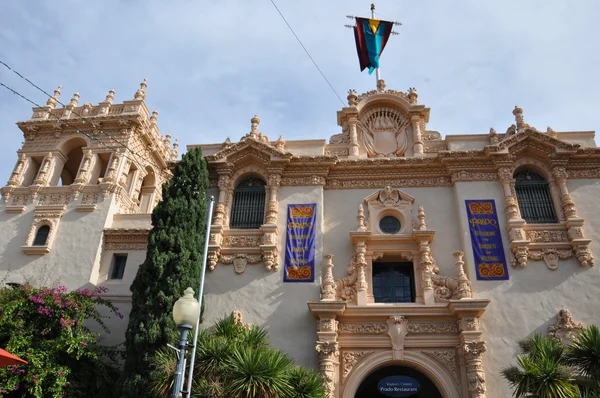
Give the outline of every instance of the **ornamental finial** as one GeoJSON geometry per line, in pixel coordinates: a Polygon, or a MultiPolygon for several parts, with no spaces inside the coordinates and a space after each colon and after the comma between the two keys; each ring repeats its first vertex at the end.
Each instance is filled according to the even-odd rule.
{"type": "Polygon", "coordinates": [[[115,91],[114,89],[110,89],[105,99],[105,102],[112,104],[114,100],[115,91]]]}
{"type": "Polygon", "coordinates": [[[143,100],[146,98],[146,94],[145,89],[147,86],[147,79],[144,78],[142,82],[141,84],[140,82],[140,87],[136,92],[134,95],[134,99],[137,100],[143,100]]]}
{"type": "Polygon", "coordinates": [[[71,108],[75,108],[78,104],[79,99],[80,95],[78,92],[76,92],[71,99],[69,104],[71,108]]]}
{"type": "Polygon", "coordinates": [[[61,92],[61,86],[59,85],[55,91],[54,89],[54,95],[48,99],[46,104],[52,109],[54,109],[56,106],[58,102],[58,97],[60,96],[61,92]]]}

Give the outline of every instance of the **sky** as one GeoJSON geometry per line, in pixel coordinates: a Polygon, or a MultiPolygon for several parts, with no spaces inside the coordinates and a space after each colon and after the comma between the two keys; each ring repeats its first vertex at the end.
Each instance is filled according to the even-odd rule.
{"type": "MultiPolygon", "coordinates": [[[[170,0],[37,1],[3,0],[0,5],[0,59],[48,92],[62,84],[61,101],[66,104],[75,92],[81,93],[80,103],[103,101],[109,89],[116,89],[115,104],[132,98],[143,78],[148,80],[146,104],[159,112],[158,123],[162,134],[169,132],[182,144],[221,143],[229,136],[234,143],[249,131],[251,117],[256,114],[261,118],[260,130],[271,139],[326,139],[340,131],[335,114],[343,106],[281,18],[270,0],[170,0]]],[[[491,126],[501,133],[514,121],[512,111],[516,104],[523,108],[526,122],[545,132],[547,125],[558,131],[596,130],[600,128],[600,23],[600,3],[596,0],[420,0],[379,0],[376,5],[377,18],[403,22],[395,30],[401,34],[391,37],[381,58],[381,74],[389,89],[404,90],[416,86],[420,102],[432,109],[428,129],[447,134],[486,134],[491,126]]],[[[344,102],[350,87],[360,92],[375,89],[375,76],[360,71],[352,30],[344,28],[346,15],[369,16],[369,2],[353,0],[273,0],[344,102]]],[[[9,178],[24,136],[14,122],[30,119],[32,105],[0,86],[0,181],[3,185],[9,178]]],[[[41,105],[47,97],[0,64],[0,81],[41,105]]]]}

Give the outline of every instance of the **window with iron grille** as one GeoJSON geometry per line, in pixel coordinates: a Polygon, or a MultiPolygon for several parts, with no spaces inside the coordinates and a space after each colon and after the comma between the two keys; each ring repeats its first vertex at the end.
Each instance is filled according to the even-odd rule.
{"type": "Polygon", "coordinates": [[[264,220],[265,196],[265,182],[259,178],[251,177],[244,180],[235,188],[233,196],[233,201],[230,218],[230,228],[241,229],[257,229],[263,224],[264,220]]]}
{"type": "Polygon", "coordinates": [[[374,263],[372,276],[373,290],[373,294],[375,302],[386,303],[415,302],[415,287],[413,263],[374,263]]]}
{"type": "Polygon", "coordinates": [[[544,178],[535,172],[527,171],[521,171],[515,175],[515,188],[521,217],[528,223],[557,223],[558,221],[548,183],[544,178]]]}

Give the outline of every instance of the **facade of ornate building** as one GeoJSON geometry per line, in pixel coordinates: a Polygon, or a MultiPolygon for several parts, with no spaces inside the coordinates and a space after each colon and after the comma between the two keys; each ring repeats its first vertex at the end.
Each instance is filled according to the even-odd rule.
{"type": "MultiPolygon", "coordinates": [[[[336,113],[341,132],[325,140],[271,140],[259,130],[260,118],[252,117],[250,131],[236,142],[227,138],[223,143],[201,145],[210,170],[210,192],[216,199],[208,250],[205,324],[230,313],[267,329],[274,345],[290,353],[299,364],[316,367],[324,376],[330,398],[373,397],[397,387],[416,390],[416,396],[503,398],[512,395],[499,370],[513,363],[518,341],[538,331],[566,340],[583,324],[599,323],[600,308],[589,303],[600,293],[600,273],[595,265],[600,229],[600,150],[595,145],[594,132],[542,132],[526,123],[521,108],[512,110],[516,122],[503,133],[445,136],[427,129],[430,109],[419,103],[416,90],[390,91],[381,80],[376,90],[359,95],[350,89],[347,106],[336,113]],[[313,217],[310,222],[294,222],[294,211],[313,217]]],[[[0,279],[4,282],[51,284],[57,281],[73,289],[91,284],[108,286],[111,298],[127,311],[130,300],[129,287],[139,264],[144,260],[151,210],[160,199],[160,185],[171,176],[169,165],[177,159],[177,145],[158,133],[156,111],[150,112],[145,104],[145,81],[130,101],[113,105],[114,91],[98,104],[78,105],[78,93],[65,108],[56,109],[60,87],[44,108],[35,108],[32,119],[17,123],[26,138],[13,171],[0,193],[0,279]]],[[[127,321],[114,319],[108,343],[122,342],[127,321]]]]}

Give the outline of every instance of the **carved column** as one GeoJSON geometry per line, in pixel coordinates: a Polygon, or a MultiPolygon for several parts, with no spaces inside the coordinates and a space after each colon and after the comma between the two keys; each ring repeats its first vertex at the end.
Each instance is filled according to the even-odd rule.
{"type": "Polygon", "coordinates": [[[552,169],[553,174],[557,183],[561,196],[561,203],[566,221],[567,233],[571,244],[573,248],[573,253],[582,266],[594,266],[594,259],[589,247],[590,239],[586,239],[583,229],[584,220],[577,215],[574,202],[568,190],[566,182],[568,174],[563,166],[557,166],[552,169]]]}
{"type": "Polygon", "coordinates": [[[470,398],[486,398],[486,383],[483,365],[483,355],[486,350],[485,341],[473,340],[475,341],[464,341],[459,348],[459,354],[464,362],[466,368],[467,386],[470,398]]]}
{"type": "Polygon", "coordinates": [[[337,378],[336,371],[339,364],[339,344],[335,341],[317,341],[316,346],[316,350],[318,354],[319,362],[319,370],[324,379],[324,382],[327,398],[336,398],[336,382],[337,378]]]}
{"type": "Polygon", "coordinates": [[[423,144],[420,123],[421,118],[417,115],[414,115],[410,118],[413,132],[413,152],[414,156],[423,156],[424,152],[424,146],[423,144]]]}
{"type": "Polygon", "coordinates": [[[84,184],[88,182],[89,172],[91,165],[93,157],[92,150],[86,150],[80,166],[77,175],[75,179],[75,183],[84,184]]]}
{"type": "Polygon", "coordinates": [[[472,292],[469,280],[464,270],[464,261],[462,260],[464,256],[464,252],[456,252],[452,255],[456,258],[457,275],[458,289],[460,299],[468,298],[472,298],[472,292]]]}
{"type": "Polygon", "coordinates": [[[26,164],[27,160],[27,156],[22,152],[19,156],[10,178],[6,185],[15,186],[21,185],[24,175],[24,171],[26,164]]]}
{"type": "Polygon", "coordinates": [[[266,217],[264,222],[267,224],[277,224],[278,212],[278,193],[281,181],[281,176],[278,174],[271,174],[269,177],[269,184],[270,194],[266,217]]]}
{"type": "Polygon", "coordinates": [[[107,170],[103,179],[102,178],[102,182],[110,183],[114,182],[116,177],[119,164],[122,154],[120,150],[117,151],[112,153],[107,170]]]}
{"type": "Polygon", "coordinates": [[[567,219],[574,218],[578,218],[576,212],[575,205],[568,191],[567,185],[566,183],[568,175],[564,167],[560,166],[552,168],[552,171],[558,186],[560,192],[561,204],[564,214],[567,219]]]}
{"type": "Polygon", "coordinates": [[[122,188],[126,188],[127,179],[131,165],[131,161],[130,160],[126,160],[121,172],[118,183],[122,188]]]}
{"type": "Polygon", "coordinates": [[[231,184],[230,171],[226,170],[219,173],[218,186],[219,190],[219,194],[215,209],[213,220],[213,225],[223,225],[225,220],[226,210],[226,196],[231,184]]]}
{"type": "Polygon", "coordinates": [[[54,156],[51,151],[44,159],[41,167],[33,183],[33,185],[45,186],[48,182],[49,176],[52,169],[54,165],[54,156]]]}
{"type": "Polygon", "coordinates": [[[358,225],[357,230],[361,232],[364,232],[368,230],[368,229],[364,222],[365,218],[364,214],[364,210],[362,204],[359,204],[357,217],[358,225]]]}
{"type": "Polygon", "coordinates": [[[502,188],[504,196],[504,207],[508,221],[509,237],[511,244],[511,251],[514,257],[512,266],[517,266],[525,267],[527,263],[529,240],[527,240],[524,230],[525,221],[521,219],[516,196],[513,191],[513,181],[511,168],[507,167],[500,167],[498,170],[498,175],[502,188]]]}
{"type": "Polygon", "coordinates": [[[333,262],[334,256],[330,254],[326,254],[328,255],[324,255],[323,274],[321,286],[321,301],[335,301],[336,297],[336,285],[333,274],[332,270],[334,266],[333,262]]]}
{"type": "Polygon", "coordinates": [[[281,181],[281,170],[277,169],[270,173],[268,180],[269,196],[269,200],[267,208],[267,214],[265,218],[265,223],[260,227],[263,232],[263,243],[260,247],[265,267],[268,271],[272,270],[277,271],[279,270],[279,262],[277,242],[278,240],[278,229],[277,225],[278,215],[278,194],[281,181]]]}
{"type": "Polygon", "coordinates": [[[357,131],[358,119],[356,116],[351,116],[348,120],[349,125],[350,129],[349,142],[349,156],[356,157],[360,156],[359,155],[358,135],[357,131]]]}
{"type": "Polygon", "coordinates": [[[357,305],[367,305],[367,294],[368,286],[366,278],[366,269],[368,265],[366,259],[366,245],[364,241],[357,242],[355,256],[356,256],[357,278],[356,284],[357,298],[357,305]]]}
{"type": "Polygon", "coordinates": [[[133,177],[131,194],[130,195],[133,201],[139,205],[140,203],[138,199],[140,194],[141,188],[141,186],[143,182],[143,175],[141,175],[142,171],[141,170],[137,170],[133,177]]]}

